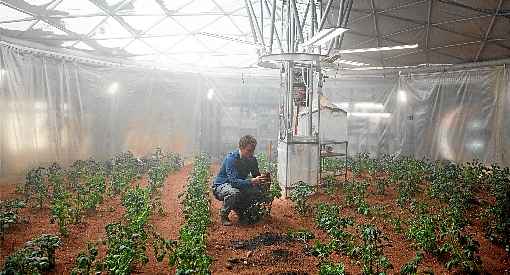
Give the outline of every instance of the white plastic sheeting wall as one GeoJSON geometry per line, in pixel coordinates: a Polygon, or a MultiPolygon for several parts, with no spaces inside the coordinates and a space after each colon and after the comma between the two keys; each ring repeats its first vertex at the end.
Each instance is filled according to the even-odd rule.
{"type": "MultiPolygon", "coordinates": [[[[120,151],[130,150],[140,156],[157,146],[186,155],[202,150],[219,155],[236,147],[236,135],[251,133],[266,141],[277,138],[279,77],[275,71],[275,78],[241,77],[212,79],[203,75],[92,66],[19,52],[0,46],[0,176],[23,172],[28,168],[56,161],[65,164],[88,157],[107,158],[120,151]],[[211,115],[203,109],[209,107],[208,90],[215,89],[212,99],[220,110],[211,115]],[[237,105],[241,108],[238,112],[229,108],[237,105]],[[232,140],[225,141],[227,131],[232,140]],[[235,130],[241,126],[249,128],[235,130]],[[252,99],[246,100],[247,93],[252,99]]],[[[477,70],[407,75],[389,78],[327,79],[323,89],[325,96],[348,112],[349,154],[360,152],[409,154],[417,157],[446,158],[458,161],[467,161],[473,158],[510,165],[510,81],[508,68],[494,67],[477,70]]]]}
{"type": "MultiPolygon", "coordinates": [[[[67,165],[78,159],[85,159],[91,156],[101,159],[109,158],[119,152],[129,150],[138,156],[144,155],[159,145],[163,150],[178,152],[187,157],[198,151],[206,151],[215,155],[235,149],[239,137],[233,141],[225,140],[221,130],[244,124],[245,128],[232,134],[238,135],[247,133],[265,135],[272,132],[275,142],[277,131],[277,103],[279,87],[279,79],[265,80],[262,86],[249,76],[238,74],[231,76],[210,76],[196,74],[95,66],[22,52],[6,47],[0,47],[0,176],[22,174],[27,169],[40,165],[48,165],[54,161],[67,165]],[[272,103],[274,108],[250,108],[238,115],[232,114],[227,106],[250,106],[249,102],[257,100],[272,103]],[[257,118],[267,127],[258,132],[246,126],[246,117],[257,118]],[[275,117],[274,128],[265,122],[271,114],[275,117]]],[[[260,137],[263,142],[271,137],[260,137]]]]}
{"type": "Polygon", "coordinates": [[[403,75],[393,78],[376,78],[329,80],[325,87],[326,95],[349,112],[349,153],[370,152],[375,154],[392,153],[411,155],[418,158],[447,159],[458,161],[467,161],[478,159],[488,162],[496,162],[510,166],[510,114],[509,69],[502,67],[494,67],[466,71],[403,75]]]}

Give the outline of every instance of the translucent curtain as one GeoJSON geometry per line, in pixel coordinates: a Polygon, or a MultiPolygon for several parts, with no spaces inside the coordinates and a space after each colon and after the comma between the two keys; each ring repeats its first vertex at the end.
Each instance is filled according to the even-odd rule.
{"type": "MultiPolygon", "coordinates": [[[[138,156],[148,153],[156,146],[188,156],[199,151],[206,151],[219,158],[236,147],[240,135],[253,134],[259,139],[258,151],[266,151],[270,142],[276,148],[278,125],[278,99],[280,92],[280,82],[277,70],[274,77],[248,76],[240,72],[230,76],[206,75],[96,66],[21,52],[5,47],[0,47],[0,177],[13,174],[21,174],[28,168],[57,161],[65,165],[75,160],[92,156],[101,159],[108,158],[120,151],[130,150],[138,156]]],[[[369,152],[374,155],[389,153],[459,161],[467,161],[473,158],[510,165],[510,68],[493,67],[473,70],[380,77],[366,77],[327,79],[322,90],[330,100],[348,112],[349,153],[369,152]]]]}
{"type": "Polygon", "coordinates": [[[199,76],[192,74],[175,74],[157,71],[137,70],[99,67],[75,63],[52,58],[19,53],[12,49],[0,47],[1,76],[0,91],[0,175],[18,174],[31,167],[47,164],[56,161],[65,165],[77,159],[83,159],[91,156],[101,159],[105,159],[121,151],[130,150],[139,156],[151,151],[154,147],[159,146],[168,151],[174,151],[187,155],[197,151],[198,142],[195,138],[197,130],[194,126],[199,119],[196,106],[200,85],[199,76]]]}
{"type": "Polygon", "coordinates": [[[508,157],[509,149],[510,104],[508,68],[494,67],[462,71],[401,75],[391,78],[363,78],[335,80],[325,86],[326,95],[346,109],[349,113],[349,153],[367,152],[377,155],[387,153],[413,156],[417,158],[448,159],[461,162],[476,159],[488,162],[497,162],[508,166],[510,162],[508,157]]]}
{"type": "Polygon", "coordinates": [[[276,141],[277,132],[279,80],[275,77],[262,79],[237,73],[230,75],[206,75],[195,73],[183,73],[88,65],[56,58],[19,52],[6,46],[0,49],[0,176],[23,173],[26,169],[40,165],[47,165],[54,161],[67,165],[78,159],[85,159],[91,156],[100,159],[109,158],[119,152],[129,150],[140,157],[159,145],[165,151],[177,152],[186,157],[200,151],[207,152],[216,157],[236,148],[239,137],[245,134],[253,134],[259,139],[259,150],[265,150],[271,141],[276,141]]]}

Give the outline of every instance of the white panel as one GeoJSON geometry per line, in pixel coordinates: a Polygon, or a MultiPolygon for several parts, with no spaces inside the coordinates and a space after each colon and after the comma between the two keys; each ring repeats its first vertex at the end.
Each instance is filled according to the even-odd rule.
{"type": "Polygon", "coordinates": [[[131,37],[131,34],[113,18],[111,17],[95,30],[94,33],[93,38],[124,38],[131,37]]]}
{"type": "Polygon", "coordinates": [[[278,179],[283,191],[286,188],[294,186],[298,181],[302,181],[314,186],[318,183],[317,177],[319,160],[318,162],[318,144],[290,144],[288,145],[284,142],[278,142],[278,179]]]}
{"type": "Polygon", "coordinates": [[[174,20],[169,18],[167,18],[149,30],[146,34],[149,35],[166,35],[183,34],[187,34],[188,32],[178,23],[174,20]]]}
{"type": "Polygon", "coordinates": [[[28,18],[32,18],[33,17],[27,14],[8,7],[4,5],[0,5],[0,12],[1,18],[0,20],[1,22],[14,20],[19,20],[28,18]]]}
{"type": "Polygon", "coordinates": [[[137,55],[146,55],[153,54],[156,52],[148,46],[146,44],[139,40],[135,40],[124,49],[130,53],[137,55]]]}
{"type": "MultiPolygon", "coordinates": [[[[162,0],[162,1],[167,9],[171,11],[175,11],[183,7],[184,7],[192,1],[189,0],[162,0]]],[[[195,2],[197,2],[196,0],[195,2]]]]}
{"type": "Polygon", "coordinates": [[[92,17],[88,17],[70,18],[65,18],[61,19],[67,29],[73,32],[80,34],[87,34],[103,20],[104,20],[105,16],[96,16],[92,17]]]}
{"type": "Polygon", "coordinates": [[[216,9],[216,7],[214,3],[210,0],[202,0],[200,1],[194,1],[180,10],[179,9],[179,13],[195,13],[210,12],[216,9]]]}
{"type": "Polygon", "coordinates": [[[157,23],[162,21],[165,17],[161,16],[123,16],[122,18],[133,28],[136,30],[144,32],[146,31],[157,23]]]}

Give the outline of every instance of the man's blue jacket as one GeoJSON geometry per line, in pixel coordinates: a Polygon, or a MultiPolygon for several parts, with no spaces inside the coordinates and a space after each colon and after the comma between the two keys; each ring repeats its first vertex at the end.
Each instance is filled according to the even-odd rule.
{"type": "Polygon", "coordinates": [[[247,159],[242,159],[238,150],[228,153],[223,162],[219,172],[214,181],[212,187],[213,189],[226,183],[230,183],[234,188],[245,188],[250,186],[250,180],[246,179],[250,173],[252,177],[256,177],[260,175],[257,159],[254,157],[247,159]]]}

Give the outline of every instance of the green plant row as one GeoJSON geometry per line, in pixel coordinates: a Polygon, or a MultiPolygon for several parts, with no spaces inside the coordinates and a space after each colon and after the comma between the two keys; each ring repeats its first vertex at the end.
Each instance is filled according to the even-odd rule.
{"type": "MultiPolygon", "coordinates": [[[[159,149],[150,158],[143,161],[145,167],[149,175],[149,185],[145,188],[138,185],[125,189],[122,196],[122,205],[125,207],[124,222],[108,224],[106,227],[106,238],[104,242],[107,246],[107,254],[104,260],[100,261],[96,260],[97,255],[93,246],[86,251],[80,253],[77,259],[74,274],[86,274],[91,271],[104,270],[111,274],[130,274],[136,265],[144,265],[149,261],[146,251],[149,238],[153,238],[152,244],[155,252],[156,260],[161,261],[166,254],[172,254],[175,247],[175,242],[163,239],[148,222],[149,217],[155,210],[156,206],[153,201],[155,193],[161,194],[160,190],[164,185],[165,180],[169,173],[177,170],[182,166],[182,162],[178,156],[173,154],[163,155],[159,149]]],[[[157,206],[161,207],[161,203],[157,206]]]]}
{"type": "Polygon", "coordinates": [[[349,227],[354,226],[354,222],[352,218],[345,218],[340,216],[340,209],[337,205],[320,203],[316,206],[315,215],[315,220],[317,227],[328,233],[331,240],[328,244],[322,244],[317,241],[312,250],[312,255],[319,257],[321,263],[320,272],[325,272],[325,270],[338,270],[339,273],[330,273],[333,274],[343,274],[343,267],[338,264],[334,268],[328,257],[334,251],[345,254],[361,265],[363,274],[387,274],[386,272],[393,267],[386,256],[384,254],[383,249],[388,240],[376,226],[369,224],[357,225],[358,238],[345,230],[349,227]]]}
{"type": "Polygon", "coordinates": [[[176,248],[169,258],[169,262],[171,266],[176,266],[177,274],[210,274],[209,268],[212,261],[211,257],[207,255],[206,240],[207,227],[211,222],[209,203],[208,185],[210,161],[207,155],[195,156],[193,167],[189,178],[185,192],[181,195],[183,199],[181,203],[185,219],[185,223],[181,227],[179,233],[179,238],[176,248]]]}

